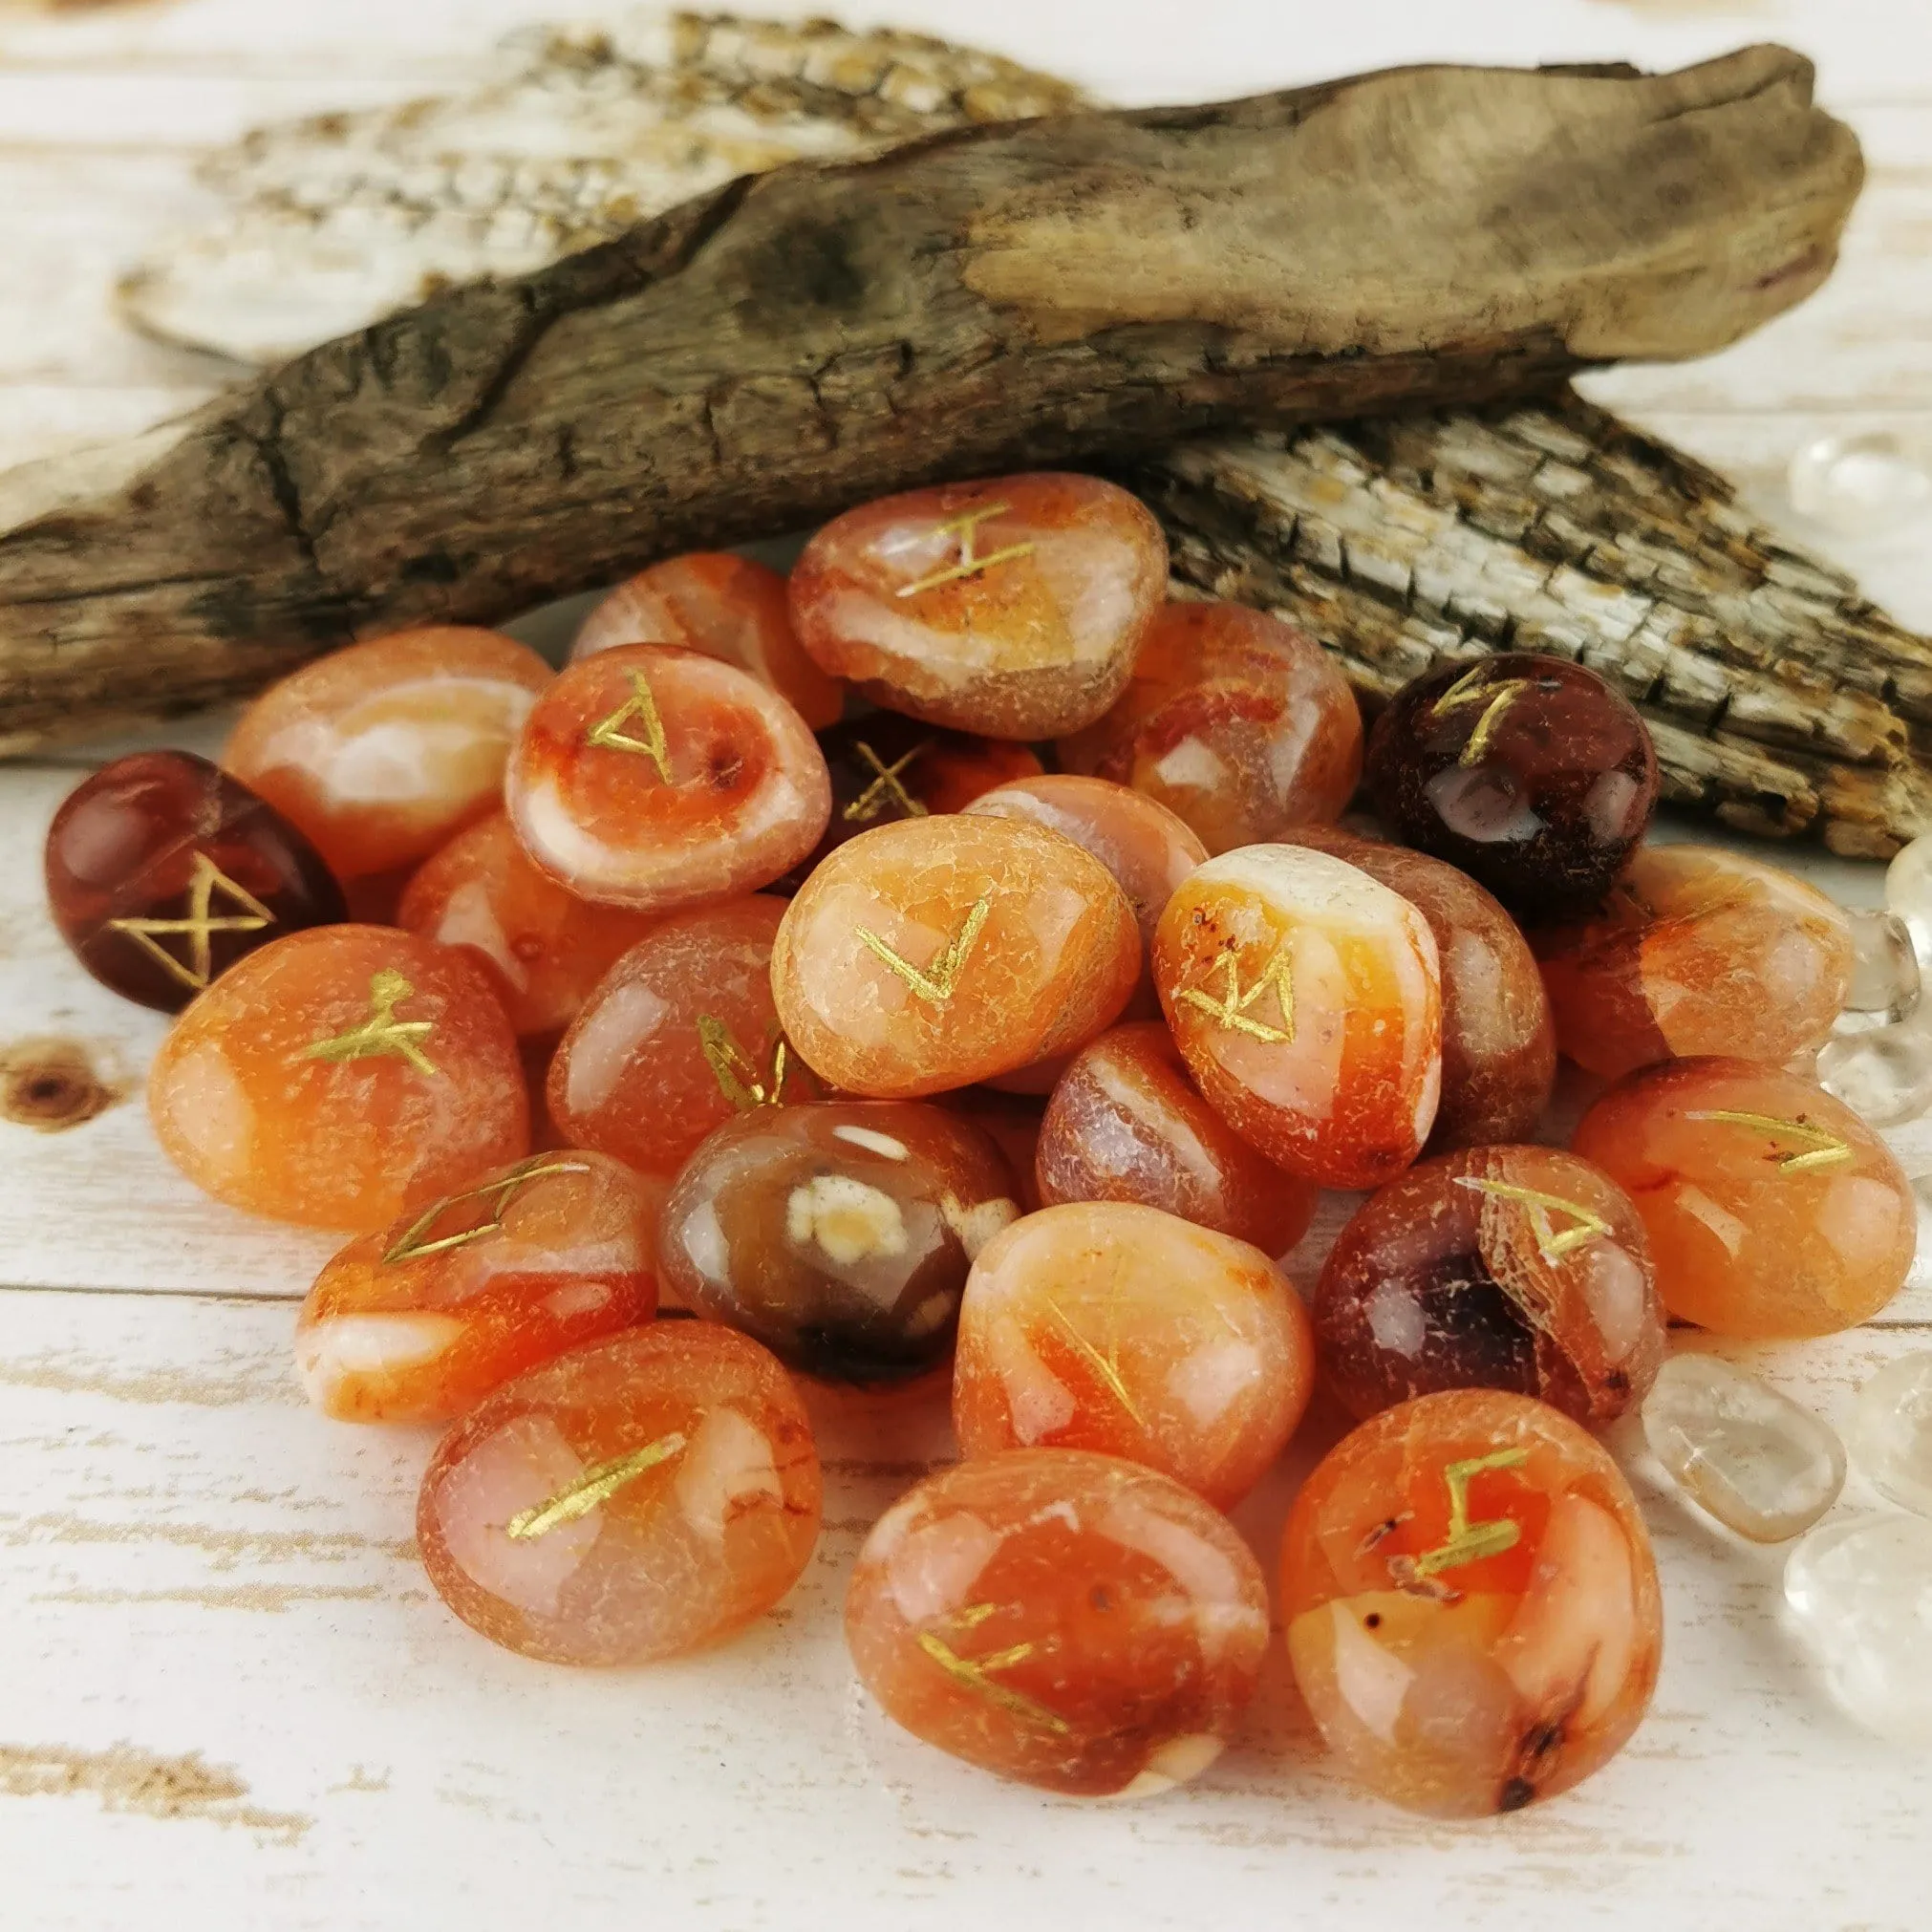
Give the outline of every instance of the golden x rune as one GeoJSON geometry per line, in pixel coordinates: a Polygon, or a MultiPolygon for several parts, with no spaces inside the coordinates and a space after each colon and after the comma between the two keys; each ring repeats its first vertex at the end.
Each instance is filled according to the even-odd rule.
{"type": "Polygon", "coordinates": [[[182,984],[195,991],[205,990],[212,978],[212,934],[219,932],[246,933],[260,931],[276,923],[270,909],[226,875],[200,849],[195,852],[188,892],[188,915],[181,919],[118,918],[106,922],[108,929],[125,934],[182,984]],[[188,934],[185,960],[160,944],[161,936],[188,934]],[[232,914],[211,917],[212,896],[218,891],[240,911],[232,914]]]}
{"type": "Polygon", "coordinates": [[[537,1154],[521,1161],[493,1181],[440,1199],[426,1210],[380,1257],[385,1266],[462,1248],[502,1231],[510,1203],[525,1187],[547,1175],[590,1172],[588,1166],[555,1154],[537,1154]],[[469,1201],[487,1202],[490,1216],[475,1226],[440,1237],[431,1237],[430,1231],[447,1213],[469,1201]]]}
{"type": "Polygon", "coordinates": [[[740,1046],[727,1025],[714,1016],[700,1015],[696,1022],[704,1057],[724,1095],[740,1112],[781,1103],[788,1066],[788,1043],[781,1032],[776,1039],[768,1075],[762,1074],[755,1062],[740,1046]]]}
{"type": "MultiPolygon", "coordinates": [[[[991,1673],[1018,1664],[1036,1653],[1037,1645],[1026,1641],[977,1659],[966,1659],[931,1630],[918,1632],[916,1642],[921,1651],[956,1681],[1007,1712],[1059,1735],[1068,1735],[1072,1728],[1062,1716],[1009,1685],[995,1681],[991,1673]]],[[[969,1631],[997,1613],[998,1606],[989,1601],[967,1606],[944,1621],[969,1631]]]]}
{"type": "Polygon", "coordinates": [[[641,1448],[587,1469],[575,1481],[542,1503],[519,1512],[504,1524],[505,1535],[515,1540],[532,1540],[559,1526],[584,1516],[640,1475],[678,1455],[687,1445],[684,1434],[675,1431],[641,1448]]]}
{"type": "Polygon", "coordinates": [[[856,928],[856,937],[912,990],[916,996],[937,1005],[951,1000],[969,954],[990,913],[991,896],[983,894],[970,909],[957,932],[925,970],[913,967],[869,928],[856,928]]]}
{"type": "Polygon", "coordinates": [[[419,1072],[434,1076],[440,1072],[417,1042],[432,1035],[434,1023],[429,1020],[398,1020],[394,1009],[415,992],[410,982],[393,968],[376,972],[370,982],[371,1014],[362,1023],[340,1034],[315,1041],[299,1057],[335,1063],[383,1056],[402,1059],[419,1072]]]}
{"type": "Polygon", "coordinates": [[[957,535],[958,562],[895,590],[898,599],[907,599],[948,583],[971,578],[998,565],[1031,554],[1037,547],[1029,541],[1004,547],[979,555],[977,547],[978,526],[1008,511],[1010,506],[1002,502],[946,520],[934,526],[932,535],[957,535]]]}
{"type": "Polygon", "coordinates": [[[1447,1540],[1440,1546],[1412,1558],[1390,1557],[1391,1570],[1426,1580],[1441,1573],[1505,1553],[1520,1541],[1521,1526],[1510,1517],[1470,1522],[1468,1489],[1474,1476],[1487,1471],[1512,1469],[1527,1461],[1529,1450],[1519,1448],[1451,1462],[1442,1470],[1450,1500],[1447,1540]]]}
{"type": "Polygon", "coordinates": [[[1224,995],[1218,1000],[1197,988],[1183,988],[1176,997],[1178,1001],[1205,1012],[1219,1024],[1269,1043],[1287,1043],[1295,1039],[1294,989],[1286,948],[1277,948],[1260,977],[1244,992],[1241,987],[1239,962],[1234,952],[1223,953],[1216,963],[1225,979],[1224,995]],[[1250,1017],[1249,1011],[1272,985],[1276,992],[1282,1023],[1278,1028],[1250,1017]]]}
{"type": "Polygon", "coordinates": [[[1750,1111],[1717,1109],[1686,1112],[1685,1120],[1722,1123],[1747,1127],[1772,1139],[1784,1138],[1798,1141],[1800,1150],[1776,1154],[1776,1163],[1780,1172],[1794,1172],[1820,1169],[1855,1159],[1854,1149],[1848,1143],[1801,1120],[1789,1120],[1750,1111]]]}
{"type": "Polygon", "coordinates": [[[1593,1239],[1611,1234],[1610,1224],[1578,1203],[1538,1190],[1473,1176],[1460,1176],[1456,1184],[1470,1191],[1525,1205],[1539,1249],[1546,1260],[1556,1262],[1593,1239]],[[1574,1225],[1557,1232],[1549,1216],[1556,1212],[1570,1217],[1574,1225]]]}
{"type": "Polygon", "coordinates": [[[1459,765],[1475,765],[1486,755],[1497,726],[1513,703],[1534,681],[1527,678],[1507,679],[1491,686],[1484,682],[1490,667],[1479,663],[1455,680],[1430,709],[1430,717],[1488,701],[1458,760],[1459,765]]]}
{"type": "Polygon", "coordinates": [[[907,766],[930,746],[930,741],[916,745],[887,766],[869,745],[862,741],[854,741],[854,751],[877,774],[862,792],[844,807],[842,817],[846,822],[866,823],[878,815],[891,803],[908,817],[929,816],[928,807],[907,790],[900,777],[907,766]]]}
{"type": "Polygon", "coordinates": [[[650,758],[663,783],[672,783],[665,728],[649,681],[641,671],[633,669],[626,673],[633,694],[623,704],[590,728],[586,741],[589,745],[616,750],[650,758]],[[624,727],[634,719],[642,726],[642,737],[630,735],[624,727]]]}

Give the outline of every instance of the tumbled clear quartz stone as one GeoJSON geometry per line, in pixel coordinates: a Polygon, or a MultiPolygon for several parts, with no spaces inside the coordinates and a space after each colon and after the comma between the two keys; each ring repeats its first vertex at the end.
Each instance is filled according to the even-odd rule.
{"type": "Polygon", "coordinates": [[[1823,1669],[1830,1691],[1845,1713],[1867,1728],[1904,1743],[1932,1744],[1932,1522],[1916,1515],[1853,1515],[1819,1527],[1795,1547],[1785,1567],[1785,1594],[1800,1632],[1823,1669]]]}
{"type": "Polygon", "coordinates": [[[1911,841],[1893,858],[1887,869],[1884,888],[1887,910],[1904,920],[1922,968],[1932,964],[1932,833],[1911,841]]]}
{"type": "Polygon", "coordinates": [[[1816,1522],[1837,1498],[1846,1475],[1846,1454],[1834,1430],[1817,1416],[1755,1377],[1714,1355],[1685,1352],[1665,1362],[1641,1409],[1645,1439],[1664,1468],[1693,1500],[1730,1530],[1755,1542],[1775,1544],[1797,1535],[1816,1522]]]}
{"type": "Polygon", "coordinates": [[[1932,1351],[1916,1351],[1885,1365],[1858,1393],[1848,1434],[1851,1451],[1860,1470],[1888,1499],[1921,1514],[1932,1517],[1932,1351]]]}
{"type": "Polygon", "coordinates": [[[1895,1127],[1916,1120],[1932,1108],[1932,1028],[1917,1016],[1911,1020],[1878,1025],[1841,1025],[1817,1051],[1814,1076],[1819,1085],[1876,1128],[1895,1127]]]}
{"type": "Polygon", "coordinates": [[[1847,912],[1855,946],[1855,964],[1844,1005],[1852,1013],[1882,1015],[1893,1020],[1903,1020],[1918,1007],[1921,995],[1921,969],[1911,932],[1904,919],[1892,911],[1854,911],[1847,912]]]}
{"type": "Polygon", "coordinates": [[[1847,535],[1869,535],[1899,526],[1932,509],[1932,466],[1923,448],[1888,431],[1822,437],[1804,446],[1791,462],[1787,484],[1792,505],[1804,516],[1847,535]]]}

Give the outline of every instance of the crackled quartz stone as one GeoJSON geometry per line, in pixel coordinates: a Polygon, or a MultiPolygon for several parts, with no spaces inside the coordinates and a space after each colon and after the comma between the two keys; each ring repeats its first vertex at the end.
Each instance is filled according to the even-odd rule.
{"type": "Polygon", "coordinates": [[[742,669],[786,699],[813,730],[837,723],[843,708],[843,690],[802,651],[790,624],[785,577],[768,567],[728,552],[697,552],[668,560],[637,573],[611,591],[586,617],[571,646],[572,661],[625,644],[675,645],[694,650],[742,669]]]}
{"type": "Polygon", "coordinates": [[[821,668],[890,710],[992,737],[1028,741],[1067,733],[1101,716],[1120,694],[1167,584],[1167,545],[1152,513],[1123,489],[1090,477],[1043,473],[919,490],[869,504],[833,520],[808,543],[790,578],[791,612],[800,642],[821,668]]]}
{"type": "Polygon", "coordinates": [[[775,897],[755,896],[666,918],[624,955],[594,990],[566,1033],[549,1064],[547,1088],[549,1113],[567,1143],[597,1149],[644,1171],[672,1177],[706,1134],[736,1113],[816,1097],[819,1086],[782,1035],[772,997],[770,964],[784,902],[775,897]]]}
{"type": "Polygon", "coordinates": [[[1154,955],[1156,986],[1177,1043],[1205,1097],[1252,1144],[1289,1171],[1326,1188],[1371,1188],[1416,1158],[1434,1123],[1441,1077],[1441,999],[1436,945],[1425,918],[1410,903],[1343,861],[1299,846],[1252,846],[1208,861],[1176,891],[1159,923],[1154,955]]]}
{"type": "Polygon", "coordinates": [[[396,923],[426,938],[469,949],[492,967],[505,1010],[520,1036],[555,1036],[580,1012],[600,979],[625,952],[661,922],[654,915],[586,902],[534,868],[518,845],[506,817],[500,813],[462,832],[417,871],[400,898],[396,923]]]}
{"type": "Polygon", "coordinates": [[[1847,1012],[1878,1015],[1891,1021],[1902,1020],[1917,1010],[1921,998],[1921,974],[1909,924],[1896,912],[1878,911],[1846,911],[1845,917],[1854,944],[1854,966],[1844,1001],[1847,1012]]]}
{"type": "Polygon", "coordinates": [[[637,1664],[676,1655],[728,1635],[774,1607],[803,1573],[816,1542],[822,1512],[822,1470],[799,1391],[774,1357],[748,1338],[711,1322],[677,1320],[640,1326],[562,1356],[503,1385],[459,1422],[440,1443],[421,1483],[416,1531],[429,1578],[455,1615],[500,1645],[548,1662],[585,1665],[637,1664]]]}
{"type": "Polygon", "coordinates": [[[641,912],[663,912],[748,891],[778,878],[815,847],[827,822],[831,796],[824,756],[797,711],[749,674],[698,653],[666,646],[617,646],[574,663],[559,676],[531,713],[509,761],[504,801],[516,836],[537,867],[579,896],[641,912]]]}
{"type": "Polygon", "coordinates": [[[1159,1473],[1111,1457],[1079,1450],[1025,1449],[956,1465],[919,1483],[878,1520],[862,1548],[846,1601],[846,1637],[859,1679],[895,1723],[951,1754],[1015,1780],[1071,1795],[1137,1797],[1163,1792],[1205,1771],[1229,1742],[1256,1688],[1268,1642],[1267,1590],[1257,1563],[1234,1528],[1200,1497],[1159,1473]]]}
{"type": "Polygon", "coordinates": [[[1117,1455],[1160,1470],[1224,1509],[1240,1500],[1274,1463],[1304,1413],[1314,1380],[1314,1348],[1307,1316],[1295,1289],[1259,1249],[1133,1203],[1099,1202],[1050,1207],[1008,1228],[980,1254],[965,1288],[953,1396],[954,1424],[964,1455],[980,1458],[1015,1449],[1079,1449],[1117,1455]]]}
{"type": "Polygon", "coordinates": [[[1721,1053],[1779,1063],[1824,1041],[1842,1010],[1855,961],[1847,916],[1835,903],[1788,872],[1725,849],[1691,844],[1641,848],[1599,912],[1577,924],[1531,934],[1554,1012],[1559,1048],[1579,1064],[1609,1079],[1668,1057],[1721,1053]]]}
{"type": "Polygon", "coordinates": [[[1858,1391],[1849,1431],[1851,1451],[1861,1470],[1889,1500],[1920,1514],[1932,1516],[1932,1352],[1919,1350],[1886,1364],[1858,1391]]]}
{"type": "Polygon", "coordinates": [[[1718,1333],[1763,1339],[1819,1335],[1852,1327],[1877,1314],[1902,1286],[1916,1249],[1916,1206],[1910,1186],[1883,1140],[1839,1102],[1793,1075],[1743,1060],[1706,1058],[1666,1062],[1630,1075],[1604,1093],[1585,1113],[1573,1139],[1575,1152],[1603,1169],[1629,1192],[1647,1227],[1659,1290],[1670,1314],[1718,1333]]]}
{"type": "Polygon", "coordinates": [[[322,1228],[369,1233],[529,1150],[528,1107],[516,1041],[484,968],[467,954],[386,928],[344,924],[290,934],[238,961],[184,1012],[157,1053],[149,1076],[149,1108],[162,1149],[190,1179],[217,1199],[259,1214],[322,1228]]]}
{"type": "Polygon", "coordinates": [[[1535,1146],[1496,1146],[1467,1150],[1422,1163],[1385,1184],[1351,1217],[1323,1267],[1313,1308],[1323,1378],[1349,1411],[1360,1418],[1418,1396],[1460,1387],[1491,1387],[1539,1398],[1586,1426],[1608,1423],[1643,1396],[1664,1358],[1665,1322],[1652,1275],[1643,1223],[1624,1191],[1601,1170],[1569,1153],[1535,1146]]]}
{"type": "Polygon", "coordinates": [[[438,1423],[452,1421],[507,1380],[574,1347],[650,1320],[656,1307],[655,1239],[664,1188],[598,1154],[570,1149],[539,1153],[483,1174],[462,1189],[350,1244],[325,1266],[305,1299],[297,1325],[296,1363],[304,1389],[316,1408],[340,1421],[438,1423]]]}
{"type": "Polygon", "coordinates": [[[1917,1515],[1857,1515],[1822,1524],[1798,1544],[1788,1560],[1784,1579],[1786,1599],[1800,1634],[1818,1663],[1835,1702],[1857,1724],[1896,1742],[1921,1747],[1932,1744],[1932,1643],[1928,1643],[1928,1603],[1932,1603],[1932,1523],[1917,1515]]]}
{"type": "Polygon", "coordinates": [[[1665,1470],[1690,1498],[1729,1530],[1758,1544],[1778,1543],[1799,1535],[1820,1518],[1838,1497],[1846,1476],[1846,1452],[1835,1432],[1820,1418],[1750,1373],[1707,1353],[1682,1353],[1665,1362],[1642,1407],[1645,1442],[1665,1470]]]}
{"type": "Polygon", "coordinates": [[[944,1362],[951,1353],[959,1302],[974,1256],[1019,1214],[1014,1176],[996,1145],[964,1119],[934,1105],[905,1102],[830,1102],[823,1105],[755,1110],[722,1124],[697,1148],[673,1188],[661,1225],[660,1266],[673,1292],[696,1312],[751,1334],[792,1368],[828,1380],[870,1385],[910,1379],[944,1362]]]}
{"type": "Polygon", "coordinates": [[[270,806],[207,762],[185,752],[163,751],[119,758],[92,774],[61,804],[48,833],[44,863],[50,907],[56,926],[87,971],[119,995],[162,1011],[178,1011],[240,958],[282,935],[346,917],[341,891],[311,843],[270,806]]]}
{"type": "Polygon", "coordinates": [[[1104,865],[1064,837],[1024,822],[959,814],[880,826],[838,848],[790,902],[772,953],[772,991],[785,1032],[806,1062],[831,1084],[859,1095],[909,1099],[973,1084],[1077,1049],[1121,1013],[1140,975],[1141,952],[1132,906],[1104,865]]]}
{"type": "Polygon", "coordinates": [[[434,626],[401,633],[332,653],[279,681],[247,706],[225,748],[222,764],[308,835],[340,881],[360,880],[416,864],[467,825],[499,807],[506,758],[538,693],[553,679],[550,668],[534,651],[493,631],[434,626]]]}
{"type": "Polygon", "coordinates": [[[1132,679],[1107,715],[1059,747],[1066,767],[1130,785],[1174,811],[1215,853],[1277,838],[1294,824],[1337,819],[1356,790],[1363,767],[1363,731],[1357,700],[1335,661],[1306,633],[1270,615],[1233,604],[1171,603],[1162,607],[1135,661],[1132,679]]]}
{"type": "Polygon", "coordinates": [[[1373,1416],[1325,1456],[1298,1495],[1283,1539],[1280,1606],[1297,1680],[1316,1725],[1350,1777],[1397,1805],[1428,1815],[1468,1818],[1514,1810],[1569,1789],[1600,1768],[1625,1744],[1650,1702],[1662,1652],[1661,1602],[1649,1539],[1632,1492],[1606,1451],[1580,1428],[1543,1403],[1502,1391],[1462,1390],[1429,1395],[1373,1416]]]}
{"type": "Polygon", "coordinates": [[[1160,1021],[1113,1027],[1074,1056],[1052,1093],[1040,1132],[1035,1168],[1041,1200],[1048,1204],[1083,1201],[1130,1202],[1156,1209],[1279,1256],[1299,1242],[1313,1216],[1320,1190],[1284,1172],[1235,1133],[1193,1087],[1170,1030],[1160,1021]]]}

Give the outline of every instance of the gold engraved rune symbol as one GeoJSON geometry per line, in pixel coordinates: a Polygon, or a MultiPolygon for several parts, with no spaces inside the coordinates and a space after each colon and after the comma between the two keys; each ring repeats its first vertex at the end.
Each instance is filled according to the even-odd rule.
{"type": "Polygon", "coordinates": [[[702,1015],[696,1020],[702,1051],[723,1095],[741,1111],[781,1104],[787,1070],[788,1043],[781,1033],[773,1048],[769,1075],[762,1075],[755,1062],[741,1047],[725,1023],[714,1016],[702,1015]]]}
{"type": "Polygon", "coordinates": [[[991,895],[982,895],[970,909],[959,929],[925,971],[914,967],[888,945],[878,934],[867,928],[856,929],[857,938],[910,987],[916,996],[937,1005],[951,1000],[966,959],[990,913],[991,895]]]}
{"type": "Polygon", "coordinates": [[[1239,962],[1234,953],[1223,953],[1217,963],[1226,982],[1223,997],[1218,1000],[1197,988],[1183,988],[1176,999],[1205,1012],[1217,1023],[1268,1043],[1291,1042],[1295,1037],[1294,996],[1291,971],[1285,948],[1277,948],[1260,977],[1245,993],[1241,990],[1239,962]],[[1250,1017],[1249,1011],[1271,986],[1275,987],[1282,1023],[1278,1028],[1250,1017]]]}
{"type": "Polygon", "coordinates": [[[383,1055],[402,1059],[419,1073],[434,1076],[440,1072],[417,1042],[434,1031],[431,1020],[397,1020],[394,1009],[415,992],[410,982],[395,969],[384,969],[373,975],[370,984],[371,1014],[364,1022],[340,1034],[315,1041],[299,1057],[336,1063],[383,1055]]]}
{"type": "Polygon", "coordinates": [[[1688,1112],[1683,1117],[1689,1121],[1724,1123],[1748,1127],[1773,1140],[1782,1138],[1798,1142],[1798,1151],[1777,1152],[1775,1161],[1781,1173],[1816,1170],[1855,1159],[1854,1148],[1844,1141],[1802,1120],[1789,1120],[1749,1111],[1718,1109],[1688,1112]]]}
{"type": "Polygon", "coordinates": [[[935,525],[931,534],[957,536],[958,562],[895,590],[898,599],[907,599],[948,583],[968,579],[998,565],[1031,554],[1037,547],[1028,541],[998,548],[981,555],[976,549],[978,526],[1008,511],[1009,505],[1001,502],[973,511],[969,511],[935,525]]]}
{"type": "Polygon", "coordinates": [[[1105,1385],[1135,1425],[1145,1430],[1147,1422],[1130,1395],[1119,1365],[1118,1320],[1123,1279],[1123,1264],[1117,1261],[1108,1297],[1104,1352],[1084,1335],[1051,1294],[1044,1296],[1046,1307],[1079,1356],[1095,1376],[1105,1385]]]}
{"type": "Polygon", "coordinates": [[[672,783],[665,728],[649,682],[642,672],[634,669],[626,673],[633,695],[615,710],[592,725],[587,735],[587,744],[622,751],[650,758],[663,783],[672,783]],[[633,736],[624,729],[633,719],[641,726],[642,736],[633,736]]]}
{"type": "Polygon", "coordinates": [[[384,1266],[462,1248],[501,1231],[510,1203],[526,1185],[550,1174],[590,1172],[586,1165],[549,1154],[537,1154],[518,1163],[495,1180],[440,1199],[427,1209],[380,1257],[384,1266]],[[487,1202],[490,1215],[474,1227],[431,1239],[430,1231],[444,1214],[469,1201],[487,1202]]]}
{"type": "MultiPolygon", "coordinates": [[[[916,1641],[921,1651],[957,1682],[1008,1713],[1060,1735],[1068,1735],[1072,1728],[1062,1716],[1009,1685],[997,1682],[992,1673],[1016,1665],[1036,1653],[1037,1645],[1027,1641],[977,1659],[963,1658],[946,1642],[929,1630],[919,1632],[916,1641]]],[[[969,1631],[998,1612],[998,1604],[984,1602],[967,1606],[946,1621],[969,1631]]]]}
{"type": "Polygon", "coordinates": [[[519,1512],[504,1524],[504,1534],[513,1540],[534,1539],[559,1526],[584,1516],[640,1475],[678,1455],[686,1446],[686,1437],[675,1431],[641,1448],[587,1469],[575,1481],[542,1503],[519,1512]]]}
{"type": "Polygon", "coordinates": [[[1490,667],[1479,663],[1455,680],[1429,710],[1432,716],[1488,701],[1457,762],[1464,766],[1473,766],[1486,755],[1497,726],[1513,703],[1534,681],[1528,678],[1508,679],[1490,687],[1483,683],[1490,667]]]}
{"type": "Polygon", "coordinates": [[[106,922],[109,930],[123,933],[176,979],[192,990],[204,990],[212,980],[212,934],[219,932],[258,932],[275,923],[275,916],[268,907],[219,869],[204,851],[196,850],[188,891],[189,915],[180,919],[118,918],[106,922]],[[161,935],[187,934],[185,960],[160,944],[161,935]],[[210,916],[212,898],[217,891],[241,911],[229,915],[210,916]]]}
{"type": "Polygon", "coordinates": [[[926,742],[915,746],[887,766],[872,748],[863,741],[855,741],[854,751],[877,775],[857,797],[845,806],[841,817],[848,822],[864,823],[875,817],[890,805],[895,806],[907,817],[929,816],[928,807],[907,790],[900,777],[906,767],[929,746],[926,742]]]}
{"type": "Polygon", "coordinates": [[[1611,1234],[1610,1224],[1579,1204],[1538,1190],[1473,1176],[1460,1176],[1455,1184],[1472,1191],[1523,1204],[1526,1208],[1540,1251],[1547,1261],[1556,1262],[1594,1239],[1611,1234]],[[1569,1217],[1574,1224],[1557,1232],[1549,1216],[1557,1212],[1569,1217]]]}
{"type": "Polygon", "coordinates": [[[1401,1565],[1398,1581],[1404,1573],[1421,1580],[1507,1552],[1520,1540],[1521,1526],[1510,1517],[1471,1522],[1469,1513],[1469,1486],[1473,1477],[1482,1472],[1515,1468],[1527,1460],[1529,1450],[1519,1448],[1449,1463],[1442,1471],[1449,1495],[1449,1515],[1447,1540],[1440,1546],[1411,1559],[1390,1558],[1391,1570],[1401,1565]]]}

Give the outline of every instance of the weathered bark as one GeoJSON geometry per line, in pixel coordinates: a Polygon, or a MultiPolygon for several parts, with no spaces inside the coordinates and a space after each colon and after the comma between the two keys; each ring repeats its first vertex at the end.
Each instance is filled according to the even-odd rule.
{"type": "Polygon", "coordinates": [[[505,286],[475,286],[313,352],[165,430],[76,465],[0,479],[0,750],[237,695],[345,639],[419,620],[488,621],[681,548],[795,527],[864,497],[942,477],[1119,457],[1234,421],[1289,421],[1521,393],[1597,358],[1690,355],[1718,348],[1806,294],[1828,271],[1861,170],[1851,133],[1812,106],[1809,64],[1764,47],[1664,77],[1417,68],[1217,106],[1072,117],[955,131],[854,163],[791,165],[686,204],[612,243],[505,286]]]}

